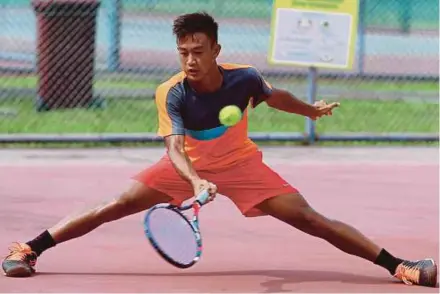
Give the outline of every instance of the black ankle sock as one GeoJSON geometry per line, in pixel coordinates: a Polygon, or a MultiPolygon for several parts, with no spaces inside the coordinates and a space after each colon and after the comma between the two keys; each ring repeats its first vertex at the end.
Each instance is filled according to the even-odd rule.
{"type": "Polygon", "coordinates": [[[391,275],[394,275],[397,267],[404,260],[395,257],[393,256],[388,252],[384,249],[382,249],[379,254],[374,263],[375,264],[380,266],[386,269],[390,272],[391,275]]]}
{"type": "Polygon", "coordinates": [[[26,243],[26,244],[30,246],[33,251],[39,256],[46,250],[50,248],[55,246],[56,244],[54,240],[48,231],[46,230],[41,234],[34,239],[26,243]]]}

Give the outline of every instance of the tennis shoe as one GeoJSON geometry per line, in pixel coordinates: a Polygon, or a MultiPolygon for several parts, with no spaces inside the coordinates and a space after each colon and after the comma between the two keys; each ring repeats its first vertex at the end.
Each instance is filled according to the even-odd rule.
{"type": "Polygon", "coordinates": [[[5,275],[9,277],[28,277],[35,273],[35,267],[37,260],[37,255],[27,244],[23,243],[13,243],[9,248],[9,254],[5,258],[2,263],[2,267],[5,275]]]}
{"type": "Polygon", "coordinates": [[[436,287],[437,283],[437,265],[433,259],[423,259],[425,260],[409,261],[404,261],[398,265],[394,276],[403,282],[408,285],[417,285],[431,287],[436,287]]]}

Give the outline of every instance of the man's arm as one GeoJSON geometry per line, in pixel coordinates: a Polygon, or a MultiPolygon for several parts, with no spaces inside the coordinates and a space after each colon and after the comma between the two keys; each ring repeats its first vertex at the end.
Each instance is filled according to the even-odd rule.
{"type": "Polygon", "coordinates": [[[295,113],[303,116],[312,117],[316,115],[317,109],[315,106],[302,101],[289,92],[284,90],[273,88],[270,96],[265,99],[267,105],[273,108],[283,111],[291,113],[295,113]]]}
{"type": "Polygon", "coordinates": [[[194,186],[194,183],[200,179],[195,170],[192,166],[191,162],[186,153],[184,149],[184,135],[172,135],[164,138],[165,143],[167,150],[168,155],[173,165],[180,176],[194,186]]]}
{"type": "Polygon", "coordinates": [[[197,173],[193,167],[191,162],[184,149],[184,135],[171,135],[164,138],[165,144],[167,149],[167,153],[175,169],[181,177],[183,179],[190,183],[194,191],[195,195],[199,194],[203,190],[207,189],[211,196],[210,196],[209,200],[211,201],[217,192],[217,188],[215,184],[211,183],[206,180],[200,178],[197,173]]]}
{"type": "Polygon", "coordinates": [[[319,101],[312,105],[302,101],[289,92],[285,90],[273,88],[262,76],[257,70],[252,68],[249,72],[251,74],[253,87],[253,107],[255,107],[262,102],[265,101],[268,106],[285,112],[298,114],[314,119],[324,115],[332,115],[332,109],[340,105],[337,103],[333,103],[327,104],[323,101],[319,101]]]}
{"type": "Polygon", "coordinates": [[[169,87],[165,84],[161,84],[156,91],[156,104],[158,111],[158,115],[159,127],[158,134],[164,138],[165,143],[168,155],[173,165],[180,176],[194,186],[194,182],[200,179],[192,166],[192,164],[184,149],[185,131],[182,117],[180,112],[181,104],[181,97],[182,93],[175,87],[169,87]]]}
{"type": "Polygon", "coordinates": [[[332,115],[332,109],[337,107],[340,105],[337,101],[329,104],[321,100],[312,105],[302,101],[289,92],[285,90],[277,89],[272,89],[271,93],[265,100],[268,106],[286,112],[293,113],[305,116],[310,118],[314,120],[324,115],[332,115]]]}
{"type": "Polygon", "coordinates": [[[162,136],[164,139],[168,155],[176,171],[181,177],[184,180],[190,183],[193,188],[195,194],[197,194],[206,188],[211,195],[210,200],[214,197],[217,190],[217,187],[213,184],[200,178],[193,167],[191,162],[184,149],[185,135],[185,131],[182,117],[180,113],[181,94],[176,88],[170,87],[166,84],[159,86],[156,92],[156,102],[158,113],[159,126],[158,135],[162,136]]]}

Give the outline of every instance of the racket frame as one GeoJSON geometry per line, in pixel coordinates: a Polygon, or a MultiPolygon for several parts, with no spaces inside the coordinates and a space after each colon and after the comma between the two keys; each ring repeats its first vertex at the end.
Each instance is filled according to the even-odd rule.
{"type": "Polygon", "coordinates": [[[144,220],[144,231],[150,243],[159,255],[169,263],[176,267],[183,269],[188,268],[192,266],[197,263],[201,256],[203,251],[202,242],[199,225],[198,218],[199,212],[202,204],[197,200],[192,203],[181,207],[171,204],[166,203],[154,205],[146,214],[144,220]],[[172,211],[180,216],[191,228],[195,238],[196,239],[197,251],[195,256],[191,262],[186,264],[180,263],[176,261],[167,255],[160,247],[154,238],[149,224],[149,220],[152,213],[159,209],[167,209],[172,211]],[[181,212],[192,209],[193,209],[193,215],[192,219],[189,219],[181,212]]]}

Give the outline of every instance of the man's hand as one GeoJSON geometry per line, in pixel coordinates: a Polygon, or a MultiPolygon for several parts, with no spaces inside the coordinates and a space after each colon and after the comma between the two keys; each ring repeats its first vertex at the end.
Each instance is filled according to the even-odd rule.
{"type": "Polygon", "coordinates": [[[212,201],[215,197],[217,192],[217,186],[214,184],[203,179],[198,179],[191,182],[194,190],[194,195],[198,195],[200,193],[204,190],[207,190],[210,196],[209,195],[208,201],[212,201]]]}
{"type": "Polygon", "coordinates": [[[320,117],[326,115],[332,115],[332,110],[335,108],[340,106],[340,103],[336,102],[335,102],[328,104],[325,101],[321,100],[316,102],[312,105],[315,107],[315,110],[313,114],[309,116],[312,120],[315,120],[320,117]]]}

